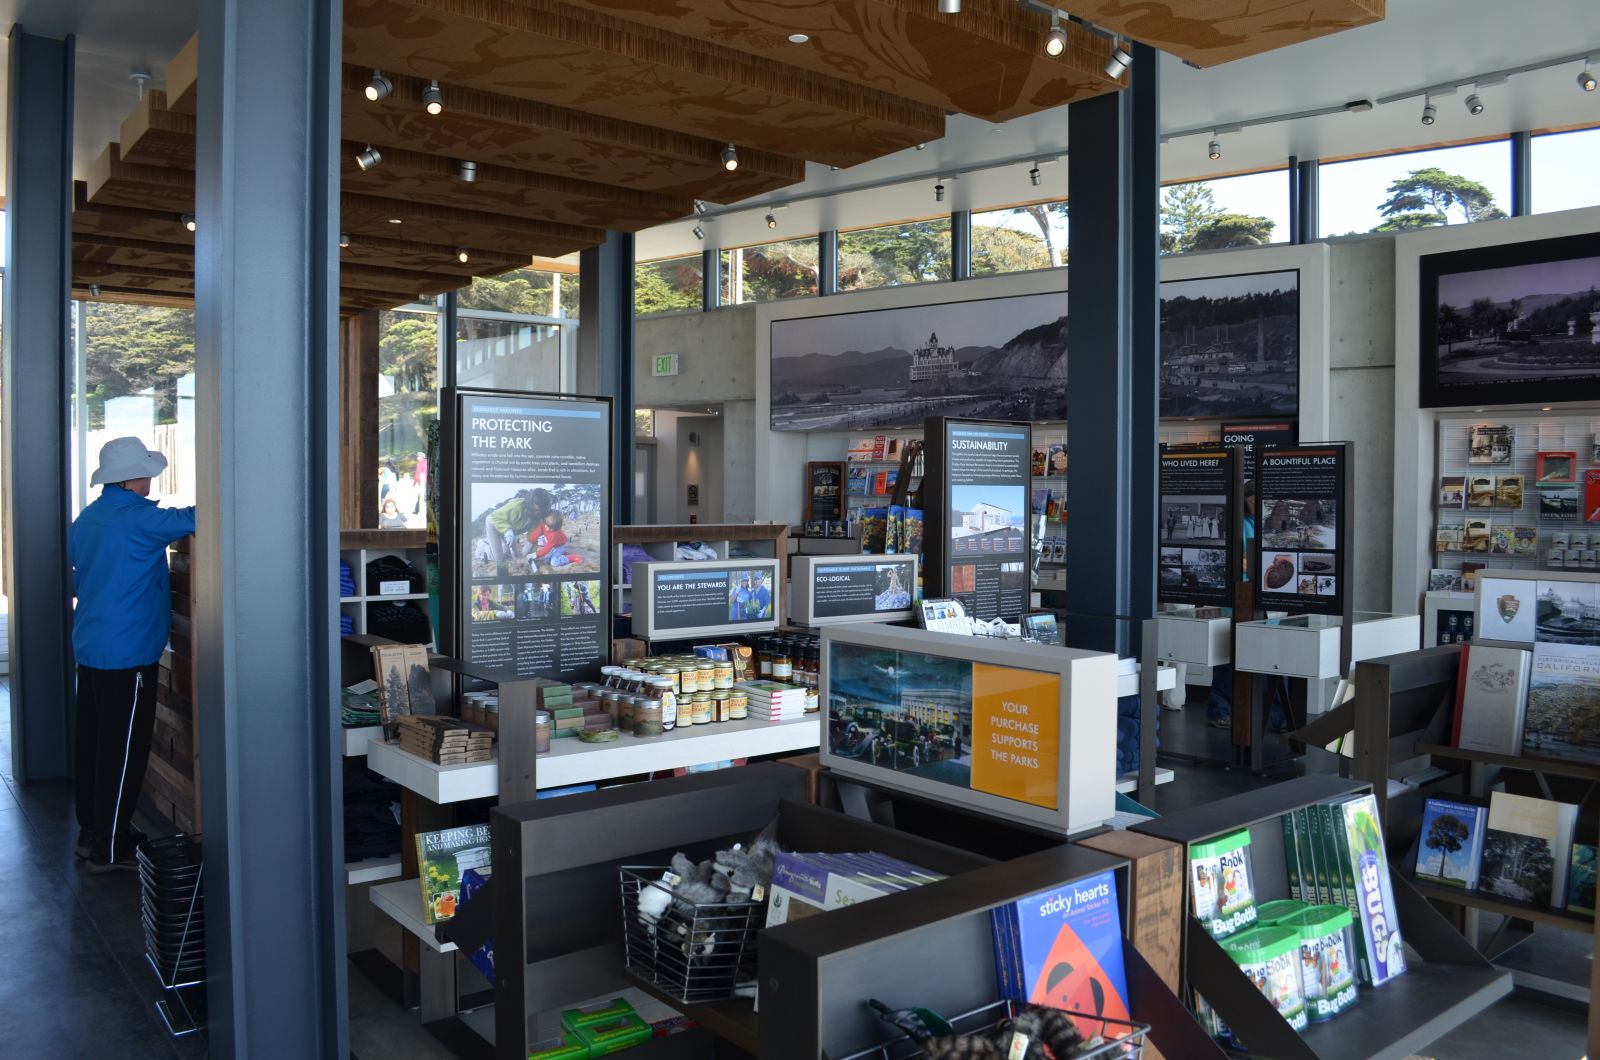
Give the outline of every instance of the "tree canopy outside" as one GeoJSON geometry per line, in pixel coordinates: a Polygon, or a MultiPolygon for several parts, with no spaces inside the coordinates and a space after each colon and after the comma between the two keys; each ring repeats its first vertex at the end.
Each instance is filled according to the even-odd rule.
{"type": "Polygon", "coordinates": [[[1271,242],[1275,222],[1265,217],[1227,212],[1217,205],[1213,189],[1205,181],[1170,186],[1163,191],[1161,201],[1161,251],[1168,254],[1266,244],[1271,242]]]}
{"type": "Polygon", "coordinates": [[[942,217],[938,219],[839,233],[838,290],[845,291],[949,279],[951,275],[950,218],[942,217]]]}
{"type": "Polygon", "coordinates": [[[701,308],[704,282],[702,260],[699,255],[636,264],[634,301],[636,316],[663,312],[701,308]]]}
{"type": "MultiPolygon", "coordinates": [[[[528,268],[516,270],[493,277],[474,277],[470,285],[461,289],[458,295],[458,307],[549,317],[558,315],[553,293],[555,273],[528,268]]],[[[560,316],[576,320],[579,312],[579,277],[575,274],[561,274],[561,287],[559,300],[560,316]]]]}
{"type": "Polygon", "coordinates": [[[1451,223],[1451,211],[1457,211],[1463,223],[1502,218],[1508,215],[1495,204],[1493,194],[1484,184],[1436,167],[1413,170],[1389,184],[1387,199],[1379,206],[1379,212],[1386,220],[1372,231],[1398,231],[1451,223]]]}
{"type": "Polygon", "coordinates": [[[107,399],[154,391],[157,423],[176,423],[178,378],[195,371],[195,337],[193,311],[183,309],[93,301],[87,303],[84,315],[86,360],[85,396],[89,407],[89,430],[104,425],[104,404],[107,399]]]}

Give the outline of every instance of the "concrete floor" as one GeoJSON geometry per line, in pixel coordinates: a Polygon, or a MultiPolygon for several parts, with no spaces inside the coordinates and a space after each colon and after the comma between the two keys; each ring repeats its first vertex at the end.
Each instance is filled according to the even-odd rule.
{"type": "MultiPolygon", "coordinates": [[[[55,781],[19,786],[10,775],[9,690],[0,679],[0,861],[23,870],[10,874],[14,887],[26,878],[25,904],[0,921],[0,952],[8,957],[0,971],[0,1040],[7,1056],[136,1060],[205,1057],[204,1036],[173,1040],[152,1009],[160,994],[155,975],[143,961],[136,874],[90,877],[74,862],[71,846],[75,834],[70,783],[55,781]]],[[[1433,1060],[1503,1060],[1535,1056],[1547,1060],[1576,1060],[1585,1054],[1583,1013],[1518,995],[1502,1000],[1422,1053],[1433,1060]]],[[[447,1060],[452,1054],[421,1028],[416,1018],[352,963],[349,976],[350,1036],[353,1056],[361,1060],[447,1060]]],[[[1222,797],[1271,782],[1212,765],[1167,760],[1179,777],[1159,790],[1155,808],[1162,810],[1222,797]]],[[[1227,755],[1226,734],[1205,728],[1201,708],[1163,714],[1163,746],[1220,761],[1227,755]]],[[[1587,957],[1572,935],[1550,939],[1537,938],[1516,955],[1519,965],[1584,967],[1587,957]],[[1548,960],[1537,946],[1550,945],[1548,960]]],[[[399,931],[378,919],[372,932],[380,950],[395,952],[399,931]]],[[[350,891],[351,902],[366,901],[360,888],[350,891]]]]}

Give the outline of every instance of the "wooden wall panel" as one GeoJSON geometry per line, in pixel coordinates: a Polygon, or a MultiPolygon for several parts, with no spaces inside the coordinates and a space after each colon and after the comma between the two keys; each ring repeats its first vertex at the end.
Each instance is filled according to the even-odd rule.
{"type": "Polygon", "coordinates": [[[341,321],[341,410],[340,423],[341,445],[341,526],[348,528],[372,527],[377,525],[378,491],[376,472],[378,465],[378,386],[380,315],[379,310],[366,310],[341,321]]]}

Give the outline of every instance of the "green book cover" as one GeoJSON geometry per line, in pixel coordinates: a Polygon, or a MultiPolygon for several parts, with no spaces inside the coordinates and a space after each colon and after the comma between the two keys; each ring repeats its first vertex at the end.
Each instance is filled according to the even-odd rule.
{"type": "MultiPolygon", "coordinates": [[[[1360,891],[1356,878],[1356,859],[1352,858],[1352,854],[1346,829],[1344,825],[1344,805],[1354,799],[1348,798],[1333,803],[1330,807],[1333,818],[1332,834],[1334,838],[1341,883],[1345,905],[1352,906],[1359,902],[1360,891]]],[[[1352,913],[1359,913],[1357,909],[1352,909],[1352,913]]]]}
{"type": "Polygon", "coordinates": [[[1323,841],[1324,819],[1317,806],[1310,806],[1306,810],[1314,856],[1315,872],[1316,900],[1318,904],[1331,904],[1331,891],[1327,850],[1323,841]]]}
{"type": "Polygon", "coordinates": [[[490,866],[491,839],[490,824],[479,824],[429,832],[418,832],[415,837],[418,859],[419,878],[422,889],[424,923],[433,924],[452,919],[461,901],[461,876],[468,869],[475,868],[486,875],[490,866]]]}
{"type": "Polygon", "coordinates": [[[1342,870],[1342,862],[1337,842],[1338,833],[1342,829],[1331,804],[1322,804],[1316,808],[1323,818],[1322,838],[1329,868],[1328,874],[1330,891],[1329,904],[1338,905],[1348,905],[1342,870]]]}
{"type": "Polygon", "coordinates": [[[1298,850],[1298,856],[1303,884],[1303,900],[1313,904],[1320,904],[1316,883],[1316,864],[1308,814],[1302,807],[1293,812],[1298,850]]]}
{"type": "Polygon", "coordinates": [[[1290,897],[1295,900],[1303,900],[1303,889],[1294,824],[1293,813],[1282,815],[1281,821],[1286,865],[1290,897]]]}
{"type": "Polygon", "coordinates": [[[1597,847],[1593,844],[1573,842],[1566,885],[1567,911],[1593,917],[1595,914],[1595,901],[1597,857],[1597,847]]]}

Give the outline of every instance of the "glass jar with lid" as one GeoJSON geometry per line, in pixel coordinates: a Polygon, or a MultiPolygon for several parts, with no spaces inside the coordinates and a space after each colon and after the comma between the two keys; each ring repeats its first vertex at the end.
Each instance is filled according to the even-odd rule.
{"type": "Polygon", "coordinates": [[[663,718],[663,706],[659,693],[653,690],[652,692],[634,698],[632,709],[632,730],[635,736],[643,738],[662,736],[665,730],[663,718]]]}
{"type": "Polygon", "coordinates": [[[663,731],[672,731],[679,724],[679,700],[676,688],[677,682],[676,678],[669,676],[655,678],[654,693],[661,703],[661,723],[663,731]]]}

